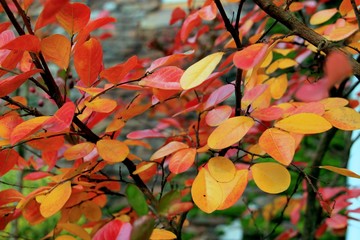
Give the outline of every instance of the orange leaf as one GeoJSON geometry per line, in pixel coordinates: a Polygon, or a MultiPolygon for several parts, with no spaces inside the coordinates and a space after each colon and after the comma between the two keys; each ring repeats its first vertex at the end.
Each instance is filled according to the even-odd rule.
{"type": "Polygon", "coordinates": [[[214,157],[209,160],[208,163],[208,170],[211,176],[217,181],[223,183],[232,181],[235,175],[236,171],[236,169],[234,163],[229,159],[225,157],[219,156],[218,157],[214,157]]]}
{"type": "Polygon", "coordinates": [[[306,134],[314,134],[324,132],[330,129],[332,126],[326,119],[318,115],[311,113],[300,113],[298,114],[292,115],[279,121],[275,123],[275,127],[291,132],[295,133],[306,134]]]}
{"type": "Polygon", "coordinates": [[[137,56],[133,56],[130,58],[125,62],[121,64],[118,64],[112,67],[103,70],[100,74],[101,77],[106,79],[112,83],[117,84],[126,77],[126,75],[138,65],[138,60],[137,56]]]}
{"type": "Polygon", "coordinates": [[[330,88],[335,85],[340,83],[346,78],[351,76],[352,74],[352,67],[349,58],[345,53],[338,51],[332,51],[327,55],[325,64],[325,68],[324,70],[327,77],[328,87],[330,88]]]}
{"type": "Polygon", "coordinates": [[[177,238],[175,234],[167,230],[163,229],[159,229],[155,228],[152,233],[150,237],[150,240],[170,240],[175,239],[177,238]]]}
{"type": "Polygon", "coordinates": [[[11,131],[10,139],[10,143],[13,145],[29,136],[37,131],[42,128],[42,124],[47,120],[51,118],[50,116],[39,116],[41,117],[36,117],[28,120],[16,126],[12,132],[11,131]]]}
{"type": "Polygon", "coordinates": [[[41,51],[46,59],[53,62],[59,66],[60,68],[65,69],[68,67],[70,59],[71,45],[70,41],[64,36],[59,34],[55,34],[50,36],[43,39],[42,38],[41,45],[41,51]]]}
{"type": "Polygon", "coordinates": [[[342,98],[333,97],[331,98],[326,98],[319,101],[320,103],[324,105],[324,109],[327,110],[329,110],[333,108],[343,107],[347,105],[350,102],[346,99],[342,98]]]}
{"type": "Polygon", "coordinates": [[[271,162],[267,162],[263,163],[258,163],[251,166],[252,175],[256,185],[263,191],[267,193],[276,194],[287,190],[291,182],[291,178],[290,174],[287,169],[283,166],[279,164],[271,162]]]}
{"type": "Polygon", "coordinates": [[[177,174],[184,172],[190,168],[193,164],[195,160],[196,154],[197,153],[195,148],[186,148],[178,151],[171,156],[169,160],[169,169],[172,173],[177,174]]]}
{"type": "Polygon", "coordinates": [[[102,99],[98,98],[90,102],[88,101],[85,102],[85,105],[93,111],[103,113],[109,113],[113,111],[117,106],[117,102],[115,100],[109,99],[102,99]]]}
{"type": "Polygon", "coordinates": [[[117,140],[103,139],[104,140],[99,140],[96,144],[97,149],[99,154],[105,161],[113,163],[117,162],[121,162],[126,159],[130,152],[128,146],[124,143],[117,140]]]}
{"type": "Polygon", "coordinates": [[[319,168],[325,169],[339,174],[344,176],[356,178],[360,178],[360,175],[345,168],[341,168],[332,166],[319,166],[319,168]]]}
{"type": "Polygon", "coordinates": [[[76,224],[68,223],[58,223],[57,226],[58,227],[63,229],[73,234],[81,239],[86,240],[90,240],[91,238],[89,234],[80,226],[76,224]]]}
{"type": "Polygon", "coordinates": [[[250,172],[246,169],[242,169],[244,170],[237,170],[233,179],[229,182],[223,183],[219,183],[223,192],[223,197],[222,202],[218,208],[217,209],[217,210],[221,210],[226,209],[232,206],[236,203],[243,193],[247,185],[248,181],[248,172],[250,172]]]}
{"type": "Polygon", "coordinates": [[[336,8],[331,8],[329,9],[321,10],[312,15],[310,19],[310,24],[315,25],[321,24],[324,23],[334,16],[338,11],[336,8]]]}
{"type": "Polygon", "coordinates": [[[0,118],[0,138],[7,139],[9,139],[12,131],[17,125],[23,122],[23,120],[19,115],[17,112],[11,112],[1,117],[0,118]]]}
{"type": "Polygon", "coordinates": [[[230,146],[240,141],[254,124],[254,121],[250,117],[241,116],[235,117],[227,119],[216,128],[210,135],[207,141],[208,147],[215,149],[222,149],[230,146]]]}
{"type": "Polygon", "coordinates": [[[328,111],[327,110],[323,116],[327,121],[328,121],[335,127],[342,130],[349,130],[349,131],[353,130],[360,129],[360,113],[351,108],[345,107],[340,107],[338,108],[333,108],[328,111]]]}
{"type": "Polygon", "coordinates": [[[83,44],[77,47],[74,56],[74,65],[77,72],[79,76],[81,81],[83,82],[86,87],[90,87],[97,79],[102,67],[102,60],[103,54],[101,44],[96,38],[91,38],[83,44]]]}
{"type": "Polygon", "coordinates": [[[49,119],[45,121],[42,125],[43,128],[50,132],[60,132],[66,130],[70,127],[71,124],[73,119],[76,106],[75,106],[73,102],[67,102],[49,119]]]}
{"type": "Polygon", "coordinates": [[[29,78],[35,74],[40,72],[43,70],[38,69],[34,69],[27,72],[20,74],[19,75],[10,77],[3,80],[0,80],[0,97],[3,97],[9,94],[17,89],[29,78]]]}
{"type": "Polygon", "coordinates": [[[139,85],[161,89],[170,90],[180,90],[182,89],[179,82],[181,77],[182,76],[184,71],[181,69],[177,67],[173,66],[166,66],[168,67],[163,67],[155,70],[153,73],[142,79],[139,83],[139,85]]]}
{"type": "Polygon", "coordinates": [[[55,21],[55,19],[56,13],[60,11],[63,6],[69,2],[69,0],[46,0],[45,5],[44,3],[44,8],[37,19],[35,26],[35,31],[45,26],[50,23],[55,21]]]}
{"type": "Polygon", "coordinates": [[[66,3],[56,15],[56,17],[61,26],[68,32],[71,36],[78,32],[85,27],[88,22],[90,18],[90,8],[84,4],[82,3],[66,3]]]}
{"type": "Polygon", "coordinates": [[[107,125],[105,132],[112,132],[117,131],[121,129],[125,126],[125,121],[121,119],[115,118],[114,120],[107,125]]]}
{"type": "Polygon", "coordinates": [[[85,143],[80,143],[72,146],[67,149],[64,153],[64,158],[68,160],[72,160],[79,159],[84,157],[93,151],[95,144],[90,142],[83,142],[85,143]]]}
{"type": "Polygon", "coordinates": [[[275,128],[269,128],[262,134],[259,140],[259,144],[262,149],[266,152],[273,158],[280,163],[284,165],[289,165],[293,159],[295,151],[295,139],[288,133],[275,128]]]}
{"type": "Polygon", "coordinates": [[[1,166],[0,169],[0,177],[4,175],[9,171],[18,163],[18,158],[19,160],[20,156],[17,151],[16,151],[12,149],[5,149],[0,151],[1,166]]]}
{"type": "Polygon", "coordinates": [[[85,201],[87,202],[83,202],[80,206],[80,208],[85,217],[90,221],[98,221],[101,219],[102,215],[101,209],[100,208],[97,204],[92,201],[85,201]]]}
{"type": "Polygon", "coordinates": [[[71,181],[67,181],[63,183],[58,185],[45,195],[40,204],[40,212],[43,217],[47,218],[53,215],[59,211],[65,204],[70,197],[71,195],[72,190],[71,185],[71,181]]]}
{"type": "Polygon", "coordinates": [[[205,168],[201,168],[198,174],[194,180],[191,190],[191,194],[194,202],[201,210],[207,213],[210,213],[214,211],[219,207],[222,202],[223,196],[222,189],[220,185],[210,174],[205,168]]]}
{"type": "Polygon", "coordinates": [[[162,158],[173,153],[177,151],[185,148],[189,148],[190,147],[186,144],[181,142],[176,141],[172,141],[163,146],[159,149],[150,157],[150,161],[156,160],[157,159],[162,158]]]}
{"type": "Polygon", "coordinates": [[[210,75],[213,71],[222,58],[222,57],[224,53],[222,52],[218,52],[207,56],[199,61],[195,63],[185,70],[185,71],[180,80],[180,84],[182,88],[186,90],[189,89],[196,87],[203,83],[210,75]]]}
{"type": "Polygon", "coordinates": [[[27,35],[22,35],[14,39],[1,47],[0,49],[5,49],[23,51],[27,51],[37,53],[39,52],[41,48],[40,46],[40,42],[39,38],[34,35],[26,34],[27,35]]]}
{"type": "Polygon", "coordinates": [[[24,197],[21,193],[14,189],[8,189],[0,191],[0,206],[3,206],[9,203],[18,202],[22,199],[24,199],[24,197]]]}
{"type": "Polygon", "coordinates": [[[233,61],[236,67],[244,70],[248,70],[254,67],[263,60],[267,51],[268,47],[268,45],[263,43],[257,43],[259,44],[254,44],[247,47],[240,51],[236,52],[233,58],[233,61]]]}

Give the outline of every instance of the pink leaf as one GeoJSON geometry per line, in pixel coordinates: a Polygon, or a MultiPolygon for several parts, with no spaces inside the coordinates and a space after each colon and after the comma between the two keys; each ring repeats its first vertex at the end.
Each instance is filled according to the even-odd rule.
{"type": "Polygon", "coordinates": [[[142,130],[134,131],[128,134],[127,133],[127,138],[131,139],[135,139],[152,138],[161,138],[165,137],[162,133],[156,130],[150,129],[145,129],[147,130],[142,130]]]}
{"type": "Polygon", "coordinates": [[[325,64],[325,68],[324,70],[327,77],[328,83],[328,87],[330,88],[335,85],[340,83],[346,78],[351,76],[352,74],[352,67],[348,56],[344,53],[340,51],[331,51],[327,56],[325,64]]]}
{"type": "Polygon", "coordinates": [[[231,96],[235,89],[233,85],[229,84],[222,86],[211,93],[205,104],[204,109],[207,109],[216,105],[222,102],[231,96]]]}
{"type": "Polygon", "coordinates": [[[130,240],[130,234],[132,229],[132,225],[131,224],[127,222],[123,222],[119,220],[116,219],[111,221],[105,225],[99,230],[96,233],[93,238],[93,240],[115,239],[124,240],[130,240]]]}

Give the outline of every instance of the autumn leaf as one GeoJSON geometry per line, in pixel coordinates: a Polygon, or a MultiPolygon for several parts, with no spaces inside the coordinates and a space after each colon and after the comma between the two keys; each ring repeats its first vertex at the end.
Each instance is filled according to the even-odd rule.
{"type": "Polygon", "coordinates": [[[157,159],[162,158],[173,153],[177,151],[185,148],[189,148],[190,147],[186,144],[181,142],[175,141],[171,141],[157,150],[150,158],[150,161],[156,160],[157,159]]]}
{"type": "Polygon", "coordinates": [[[210,135],[207,141],[208,147],[215,149],[222,149],[230,146],[240,141],[254,124],[254,121],[249,117],[241,116],[230,118],[219,125],[210,135]]]}
{"type": "Polygon", "coordinates": [[[130,236],[132,228],[131,224],[127,222],[122,222],[122,221],[118,219],[114,219],[106,224],[97,231],[93,237],[93,240],[115,239],[130,239],[130,236]]]}
{"type": "Polygon", "coordinates": [[[100,74],[101,77],[106,79],[110,82],[114,84],[117,84],[123,80],[129,72],[135,68],[138,64],[138,60],[137,56],[133,56],[126,61],[126,62],[119,64],[116,65],[106,69],[102,70],[100,74]]]}
{"type": "Polygon", "coordinates": [[[40,39],[34,35],[26,34],[24,35],[22,35],[14,39],[2,46],[1,47],[0,49],[5,49],[21,51],[27,51],[35,53],[37,53],[39,52],[41,48],[40,43],[40,39]]]}
{"type": "Polygon", "coordinates": [[[193,164],[195,160],[196,154],[196,149],[194,148],[187,148],[176,151],[169,159],[169,169],[172,173],[177,174],[184,172],[190,168],[193,164]]]}
{"type": "Polygon", "coordinates": [[[234,58],[233,56],[233,61],[236,67],[244,70],[248,70],[254,67],[263,60],[267,51],[268,47],[268,45],[263,43],[258,43],[249,46],[235,53],[234,58]]]}
{"type": "Polygon", "coordinates": [[[342,130],[352,131],[353,130],[360,129],[360,113],[351,108],[345,107],[340,107],[336,108],[333,108],[329,110],[324,113],[323,117],[328,121],[335,127],[342,130]]]}
{"type": "Polygon", "coordinates": [[[182,76],[184,71],[181,69],[177,67],[173,66],[169,66],[167,67],[163,67],[155,70],[155,71],[144,78],[139,82],[139,85],[161,89],[170,90],[180,90],[182,89],[180,85],[180,79],[182,76]]]}
{"type": "Polygon", "coordinates": [[[293,159],[295,151],[295,139],[288,133],[278,129],[274,128],[270,128],[263,132],[259,139],[259,144],[261,148],[278,162],[284,165],[289,165],[293,159]]]}
{"type": "Polygon", "coordinates": [[[225,157],[217,156],[219,157],[213,157],[209,159],[208,164],[208,170],[211,176],[217,181],[222,183],[226,182],[230,182],[234,177],[236,172],[236,169],[234,163],[229,159],[225,157]]]}
{"type": "Polygon", "coordinates": [[[103,54],[101,45],[98,40],[94,38],[90,38],[90,39],[81,45],[77,47],[74,56],[74,65],[77,72],[79,76],[81,81],[83,82],[86,87],[92,86],[97,79],[102,67],[102,60],[103,54]]]}
{"type": "Polygon", "coordinates": [[[180,80],[180,84],[183,89],[185,90],[193,88],[198,86],[201,84],[208,78],[215,68],[220,61],[224,53],[222,52],[218,52],[207,56],[199,61],[195,63],[185,70],[185,71],[180,80]]]}
{"type": "Polygon", "coordinates": [[[35,31],[45,26],[50,23],[54,22],[56,19],[55,17],[57,12],[59,12],[62,8],[65,5],[70,1],[68,0],[46,0],[44,4],[44,8],[41,12],[37,19],[35,26],[35,31]]]}
{"type": "Polygon", "coordinates": [[[180,35],[182,42],[187,42],[185,41],[189,38],[188,37],[195,27],[199,26],[201,22],[201,20],[199,16],[198,11],[195,11],[195,12],[188,16],[185,20],[180,31],[180,35]]]}
{"type": "Polygon", "coordinates": [[[71,44],[69,40],[64,36],[59,34],[54,34],[41,40],[41,51],[46,59],[53,62],[59,66],[60,68],[65,69],[68,67],[70,59],[71,48],[71,44]]]}
{"type": "Polygon", "coordinates": [[[90,240],[91,238],[89,234],[89,233],[86,232],[85,229],[80,226],[76,224],[70,223],[58,223],[57,225],[58,227],[67,231],[72,234],[73,234],[78,237],[84,240],[90,240]]]}
{"type": "Polygon", "coordinates": [[[47,193],[41,201],[40,204],[40,212],[43,217],[48,218],[50,217],[62,209],[62,208],[68,200],[70,198],[72,190],[71,185],[71,181],[67,181],[58,185],[47,193]]]}
{"type": "Polygon", "coordinates": [[[77,33],[85,27],[88,22],[90,18],[90,8],[84,4],[82,3],[66,3],[56,15],[56,18],[59,23],[71,36],[77,33]]]}
{"type": "Polygon", "coordinates": [[[349,57],[343,52],[339,51],[332,51],[327,55],[324,69],[327,79],[328,88],[330,88],[335,85],[340,83],[346,78],[351,76],[353,71],[352,68],[349,57]]]}
{"type": "Polygon", "coordinates": [[[102,139],[97,142],[96,145],[99,155],[106,161],[111,163],[120,162],[121,162],[126,159],[130,152],[128,146],[124,143],[117,140],[107,139],[102,139]]]}
{"type": "Polygon", "coordinates": [[[332,166],[319,166],[319,168],[328,170],[344,176],[356,178],[360,178],[360,175],[359,175],[356,173],[345,168],[341,168],[332,166]]]}
{"type": "Polygon", "coordinates": [[[81,203],[80,207],[81,211],[84,215],[89,221],[98,221],[101,219],[102,215],[101,208],[95,202],[91,201],[86,201],[82,203],[81,203]]]}
{"type": "Polygon", "coordinates": [[[155,229],[154,228],[150,237],[150,240],[170,240],[175,239],[177,238],[175,234],[170,231],[164,229],[160,229],[156,228],[155,229]]]}
{"type": "Polygon", "coordinates": [[[314,134],[324,132],[332,128],[332,125],[324,118],[316,114],[310,113],[300,113],[298,114],[292,115],[279,121],[275,123],[275,127],[282,129],[289,132],[304,134],[314,134]]]}
{"type": "Polygon", "coordinates": [[[207,124],[214,127],[219,125],[223,122],[229,118],[232,113],[232,108],[229,106],[227,105],[224,105],[216,107],[208,112],[205,118],[207,124]]]}
{"type": "Polygon", "coordinates": [[[10,143],[13,145],[29,136],[37,131],[42,128],[42,124],[47,120],[52,118],[49,116],[39,116],[41,117],[37,117],[33,118],[21,123],[15,127],[11,133],[10,138],[10,143]]]}
{"type": "Polygon", "coordinates": [[[255,164],[250,167],[255,184],[263,191],[267,193],[276,194],[284,191],[288,189],[291,181],[291,176],[287,169],[283,166],[279,164],[271,162],[267,162],[263,163],[259,163],[255,164]]]}
{"type": "Polygon", "coordinates": [[[210,213],[216,210],[221,204],[223,199],[223,195],[222,190],[220,185],[210,174],[205,168],[201,168],[198,174],[194,180],[191,190],[192,199],[197,206],[203,211],[207,213],[210,213]]]}
{"type": "Polygon", "coordinates": [[[72,122],[74,116],[76,105],[72,102],[67,102],[50,118],[45,121],[42,125],[42,128],[45,129],[50,132],[60,132],[68,129],[70,126],[72,122]]]}
{"type": "Polygon", "coordinates": [[[312,15],[310,19],[310,24],[315,25],[321,24],[327,21],[335,15],[338,11],[336,8],[329,8],[331,9],[327,9],[321,10],[312,15]]]}
{"type": "Polygon", "coordinates": [[[92,151],[95,147],[95,144],[90,142],[83,142],[85,143],[80,143],[72,146],[67,149],[66,150],[64,153],[64,158],[68,160],[73,160],[85,157],[87,155],[92,152],[92,151]]]}
{"type": "Polygon", "coordinates": [[[111,99],[99,98],[94,99],[96,100],[89,101],[85,101],[84,105],[93,111],[103,113],[109,113],[113,111],[117,106],[117,102],[115,100],[111,99]]]}

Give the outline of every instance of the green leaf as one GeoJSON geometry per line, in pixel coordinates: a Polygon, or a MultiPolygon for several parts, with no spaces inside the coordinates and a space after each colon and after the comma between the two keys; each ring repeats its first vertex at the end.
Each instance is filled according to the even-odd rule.
{"type": "Polygon", "coordinates": [[[133,240],[138,240],[149,239],[153,231],[155,220],[150,216],[143,216],[139,218],[133,223],[133,227],[131,233],[130,239],[133,240]]]}
{"type": "Polygon", "coordinates": [[[158,212],[161,214],[167,215],[169,208],[175,203],[180,201],[181,200],[181,196],[180,191],[171,191],[167,193],[160,199],[160,202],[158,208],[158,212]]]}
{"type": "Polygon", "coordinates": [[[125,193],[127,198],[130,205],[140,217],[141,216],[147,215],[148,211],[149,211],[147,203],[144,195],[140,189],[136,186],[132,184],[129,184],[126,189],[125,193]]]}

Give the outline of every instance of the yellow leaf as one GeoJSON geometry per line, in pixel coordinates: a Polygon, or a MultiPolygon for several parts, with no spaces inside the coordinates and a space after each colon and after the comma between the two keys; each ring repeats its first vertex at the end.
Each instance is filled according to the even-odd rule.
{"type": "Polygon", "coordinates": [[[127,156],[129,155],[130,151],[127,145],[124,143],[117,140],[105,139],[101,140],[100,140],[96,143],[97,149],[99,154],[105,161],[114,163],[117,162],[121,162],[126,159],[127,156]]]}
{"type": "Polygon", "coordinates": [[[314,134],[324,132],[330,129],[332,126],[326,119],[318,115],[311,113],[298,113],[300,114],[295,114],[281,120],[276,123],[275,122],[275,127],[291,132],[295,133],[306,134],[314,134]]]}
{"type": "Polygon", "coordinates": [[[222,149],[230,146],[241,140],[252,126],[254,125],[254,121],[249,117],[241,116],[230,118],[219,125],[210,135],[207,142],[208,146],[213,149],[222,149]]]}
{"type": "Polygon", "coordinates": [[[345,107],[340,107],[338,108],[333,108],[328,111],[324,113],[323,117],[328,121],[335,127],[342,130],[353,130],[360,129],[360,113],[351,108],[345,107]]]}
{"type": "Polygon", "coordinates": [[[312,15],[310,19],[310,24],[315,25],[321,24],[327,21],[332,17],[338,12],[336,8],[330,8],[332,9],[327,9],[319,11],[312,15]]]}
{"type": "Polygon", "coordinates": [[[284,69],[298,65],[296,64],[298,63],[294,60],[289,58],[282,58],[276,61],[279,61],[278,67],[281,69],[284,69]]]}
{"type": "Polygon", "coordinates": [[[283,166],[277,163],[269,162],[263,163],[258,163],[251,166],[252,175],[255,183],[261,190],[267,193],[276,194],[284,191],[288,189],[291,181],[291,176],[287,169],[283,166]]]}
{"type": "Polygon", "coordinates": [[[155,228],[157,229],[153,229],[153,231],[150,237],[150,240],[170,240],[175,239],[177,238],[175,234],[170,231],[163,229],[159,229],[155,228]]]}
{"type": "Polygon", "coordinates": [[[63,183],[58,185],[47,194],[42,200],[40,206],[40,212],[43,217],[47,218],[53,215],[59,211],[65,204],[70,197],[71,195],[72,190],[71,185],[71,181],[67,181],[63,183]]]}
{"type": "Polygon", "coordinates": [[[345,106],[350,102],[346,99],[342,98],[338,98],[334,97],[335,98],[326,98],[319,101],[321,103],[324,105],[324,109],[327,110],[334,108],[343,107],[345,106]]]}
{"type": "Polygon", "coordinates": [[[269,128],[262,134],[259,140],[259,144],[262,149],[269,154],[269,155],[280,163],[285,165],[289,165],[293,158],[295,151],[296,143],[294,138],[288,133],[278,129],[274,128],[269,128]]]}
{"type": "Polygon", "coordinates": [[[68,160],[73,160],[85,157],[87,155],[94,149],[95,145],[94,143],[88,142],[83,142],[85,143],[80,143],[72,146],[67,149],[64,153],[64,158],[68,160]]]}
{"type": "Polygon", "coordinates": [[[80,208],[85,217],[90,221],[98,221],[101,219],[102,215],[101,209],[100,208],[97,204],[92,201],[84,201],[80,206],[80,208]]]}
{"type": "Polygon", "coordinates": [[[98,112],[105,113],[109,113],[113,111],[117,106],[117,102],[111,99],[96,99],[90,102],[85,102],[85,105],[93,111],[98,112]]]}
{"type": "Polygon", "coordinates": [[[214,211],[219,207],[222,202],[223,196],[222,189],[218,182],[215,180],[205,168],[201,168],[198,174],[194,180],[191,190],[191,194],[194,202],[201,210],[207,213],[210,213],[214,211]]]}
{"type": "Polygon", "coordinates": [[[208,169],[210,174],[216,181],[221,182],[227,182],[231,181],[234,177],[236,172],[236,169],[234,163],[229,159],[225,157],[219,156],[218,157],[214,157],[209,160],[208,163],[208,169]]]}
{"type": "Polygon", "coordinates": [[[181,149],[188,148],[190,147],[186,144],[181,142],[176,141],[172,141],[163,146],[154,153],[150,158],[151,161],[157,159],[162,158],[175,152],[181,149]]]}
{"type": "Polygon", "coordinates": [[[270,90],[271,94],[274,99],[279,99],[283,96],[286,91],[288,84],[287,75],[285,74],[283,74],[278,77],[274,78],[270,86],[270,90]]]}
{"type": "Polygon", "coordinates": [[[90,240],[91,238],[89,234],[80,226],[76,224],[68,223],[58,223],[57,226],[67,231],[84,240],[90,240]]]}
{"type": "Polygon", "coordinates": [[[193,88],[203,83],[209,76],[213,71],[217,65],[220,61],[224,53],[222,52],[218,52],[210,55],[204,58],[192,65],[187,69],[185,71],[180,80],[180,84],[183,89],[185,90],[193,88]]]}
{"type": "Polygon", "coordinates": [[[55,238],[57,239],[54,240],[75,240],[77,239],[72,236],[68,235],[62,235],[55,238]]]}
{"type": "Polygon", "coordinates": [[[356,174],[356,173],[345,168],[341,168],[332,166],[319,166],[319,168],[325,169],[339,174],[344,176],[356,178],[360,178],[360,175],[356,174]]]}
{"type": "Polygon", "coordinates": [[[223,183],[219,183],[223,193],[222,203],[221,204],[217,209],[218,210],[222,210],[228,208],[232,206],[236,203],[243,193],[247,185],[248,181],[248,172],[250,172],[246,169],[242,169],[244,170],[236,170],[236,172],[234,178],[229,182],[223,183]]]}
{"type": "Polygon", "coordinates": [[[138,167],[133,173],[134,175],[139,174],[149,169],[153,166],[156,165],[156,162],[145,162],[142,166],[138,167]]]}

